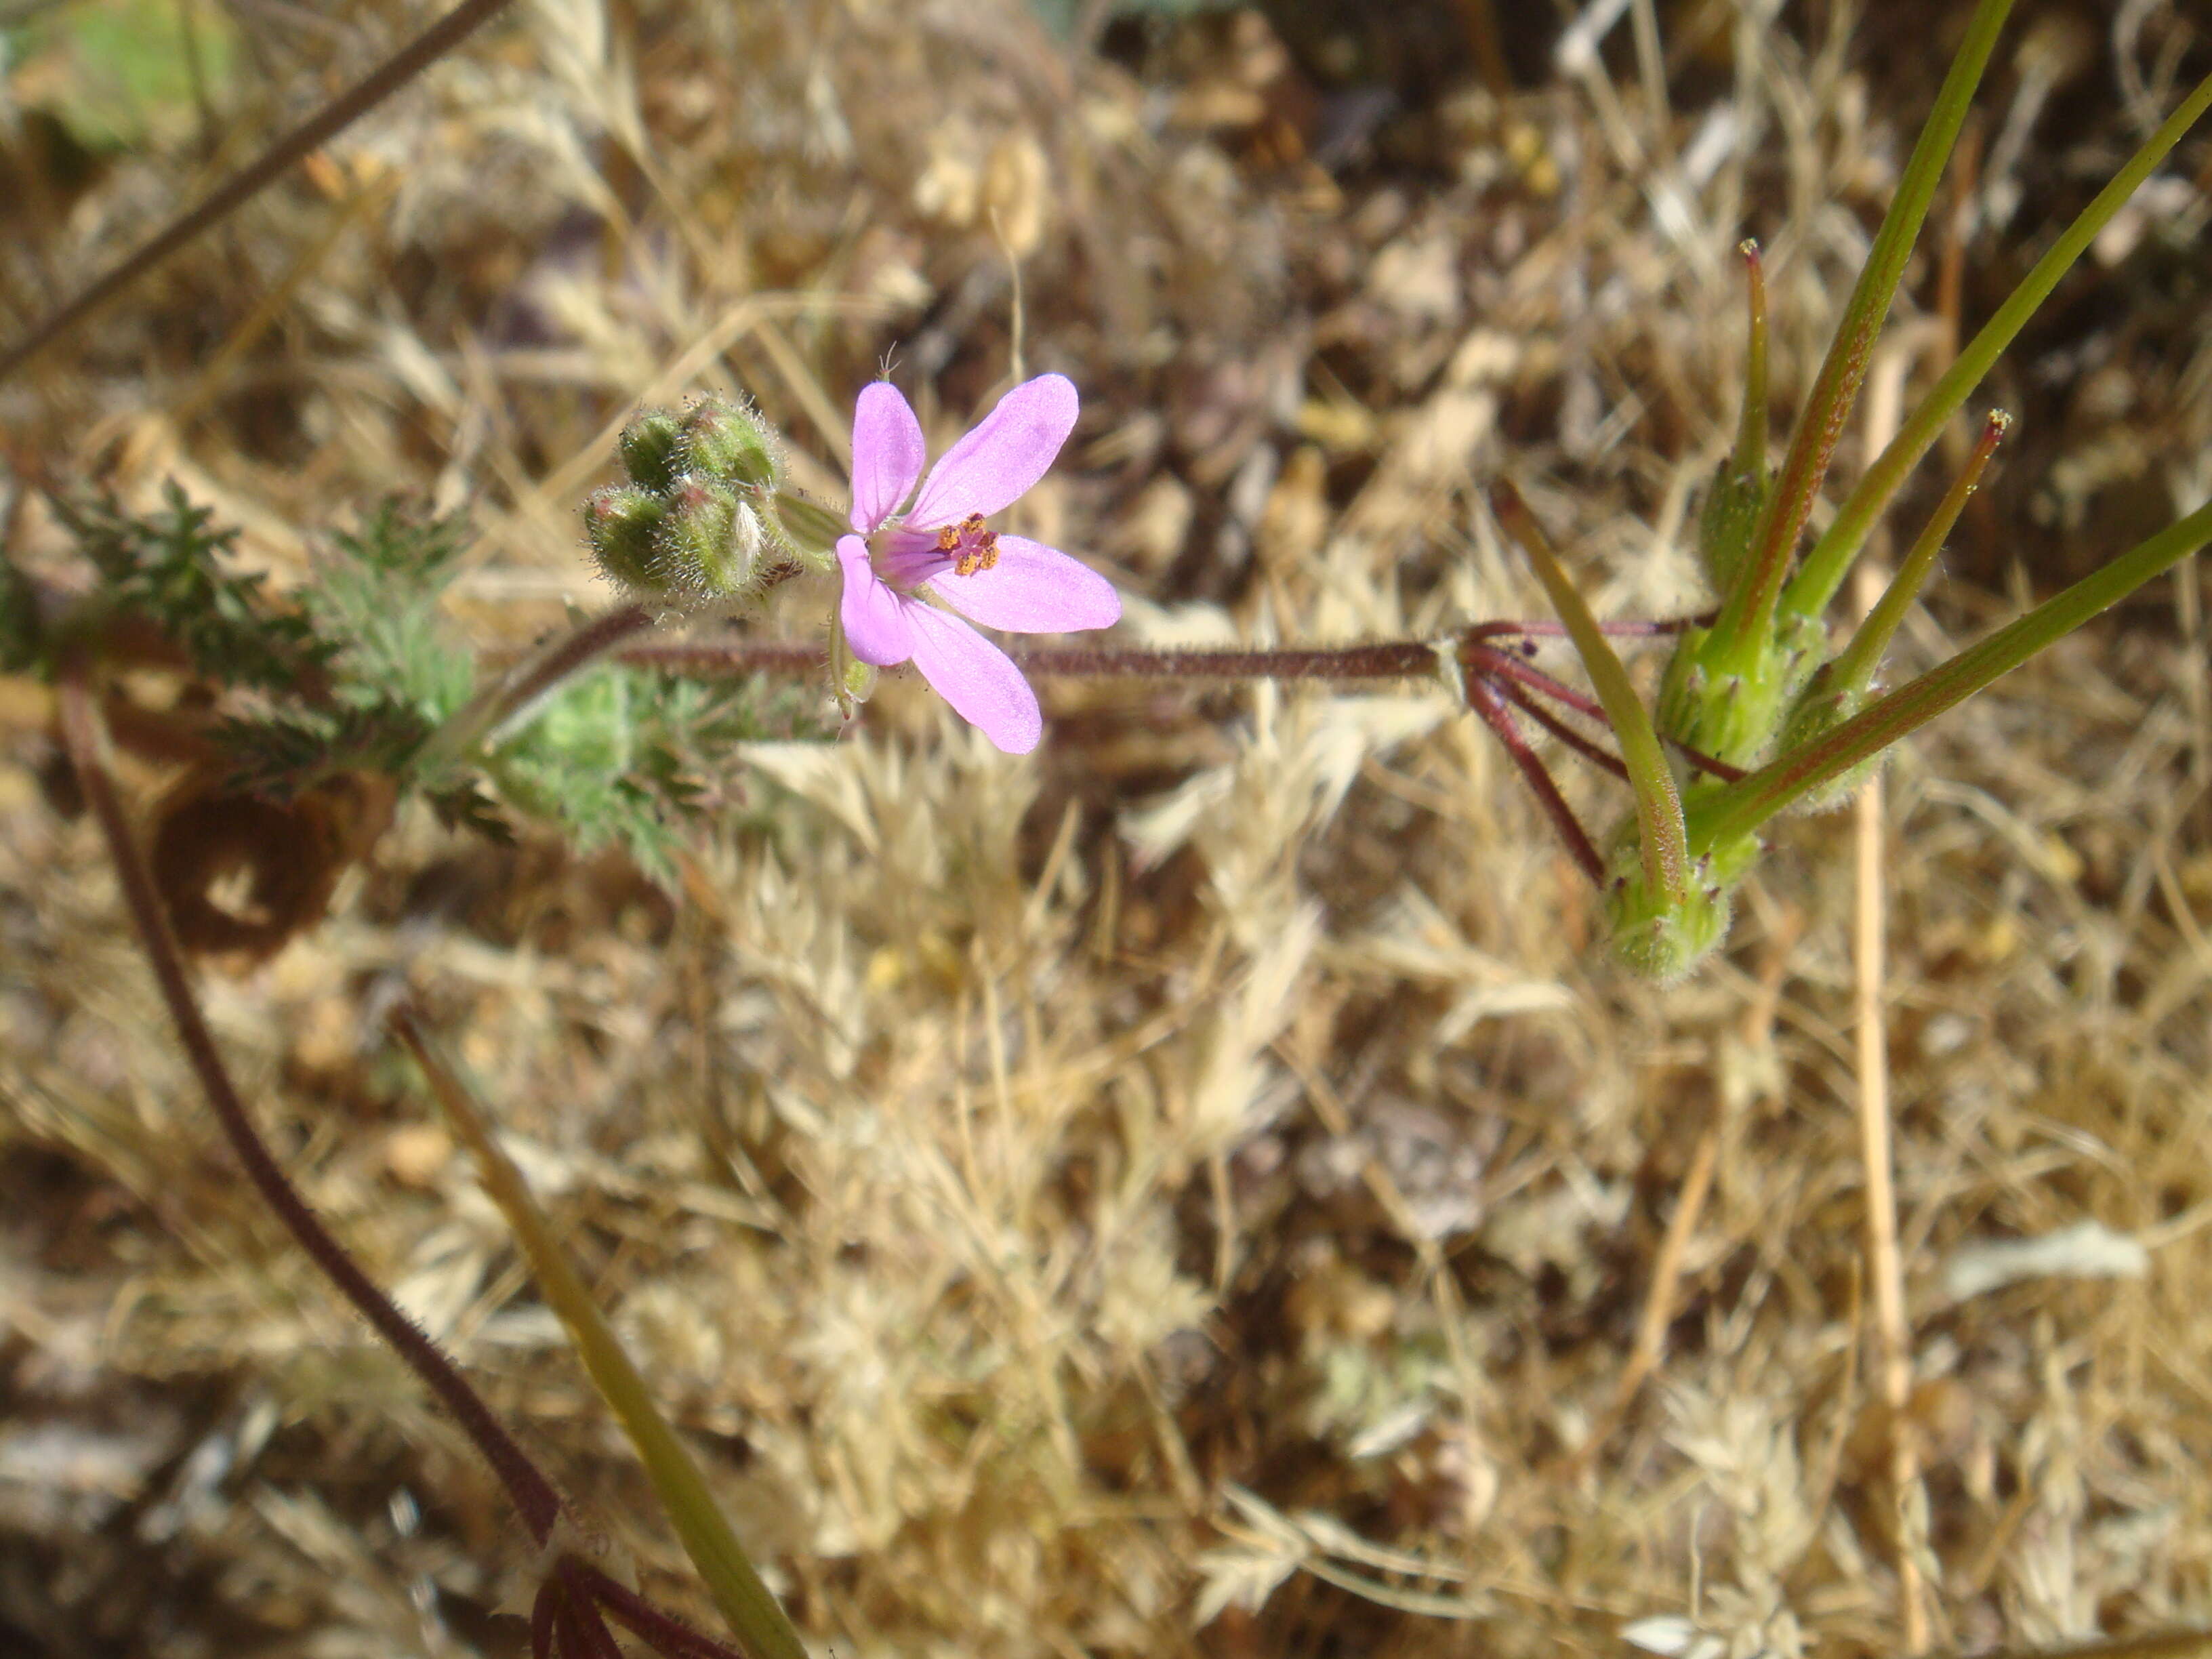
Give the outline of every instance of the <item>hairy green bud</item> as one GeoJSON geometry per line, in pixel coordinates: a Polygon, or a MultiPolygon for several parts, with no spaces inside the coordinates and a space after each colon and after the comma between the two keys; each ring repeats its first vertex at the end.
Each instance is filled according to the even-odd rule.
{"type": "Polygon", "coordinates": [[[683,433],[676,416],[665,410],[648,410],[642,412],[623,430],[618,441],[620,458],[631,480],[641,489],[657,493],[666,492],[682,469],[683,433]]]}
{"type": "Polygon", "coordinates": [[[1689,895],[1680,902],[1671,902],[1645,878],[1636,818],[1626,820],[1608,847],[1603,898],[1616,958],[1641,976],[1662,984],[1679,980],[1714,949],[1727,933],[1734,895],[1755,860],[1759,848],[1755,836],[1742,836],[1691,860],[1689,895]]]}
{"type": "Polygon", "coordinates": [[[679,475],[668,493],[666,515],[657,540],[658,568],[665,574],[664,586],[711,600],[733,599],[750,591],[764,574],[772,544],[756,506],[726,484],[696,471],[679,475]]]}
{"type": "Polygon", "coordinates": [[[659,496],[634,486],[610,486],[595,492],[587,501],[585,514],[586,533],[602,568],[611,579],[635,588],[658,592],[667,586],[667,578],[660,568],[659,538],[667,516],[666,505],[659,496]]]}
{"type": "Polygon", "coordinates": [[[681,421],[684,468],[689,472],[710,477],[729,486],[765,490],[775,489],[783,471],[781,445],[775,432],[750,408],[710,396],[687,410],[681,421]]]}

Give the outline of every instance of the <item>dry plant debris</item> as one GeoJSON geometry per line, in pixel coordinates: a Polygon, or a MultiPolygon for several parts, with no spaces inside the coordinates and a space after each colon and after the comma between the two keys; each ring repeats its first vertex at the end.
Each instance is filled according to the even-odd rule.
{"type": "MultiPolygon", "coordinates": [[[[590,1504],[610,1559],[691,1612],[681,1559],[492,1210],[374,1033],[403,985],[434,1010],[803,1629],[842,1654],[1893,1652],[1901,1628],[1887,1449],[1913,1436],[1925,1491],[1919,1570],[1940,1644],[2028,1647],[2212,1620],[2211,723],[2198,578],[2188,569],[1913,742],[1890,772],[1890,1068],[1915,1388],[1901,1424],[1872,1386],[1850,1036],[1848,835],[1827,818],[1788,830],[1724,961],[1663,992],[1599,965],[1591,899],[1484,736],[1437,691],[1054,687],[1039,755],[1009,763],[910,687],[887,684],[855,741],[745,753],[744,807],[663,892],[615,857],[493,856],[410,816],[315,934],[206,994],[216,1030],[317,1204],[590,1504]],[[1662,1263],[1670,1313],[1642,1389],[1621,1390],[1662,1263]],[[1695,1226],[1669,1225],[1702,1163],[1695,1226]]],[[[1733,416],[1741,234],[1768,246],[1781,399],[1798,394],[1941,64],[1882,40],[1942,41],[1960,5],[1660,4],[1661,74],[1640,71],[1628,21],[1577,51],[1549,8],[1503,6],[1508,88],[1486,84],[1463,7],[1078,9],[1097,50],[1073,47],[1022,3],[726,5],[532,0],[0,391],[10,532],[36,555],[63,544],[33,487],[97,478],[139,503],[174,477],[281,583],[303,580],[316,539],[395,489],[474,517],[457,619],[487,640],[523,643],[593,588],[575,514],[629,408],[695,389],[752,394],[835,495],[850,397],[887,356],[939,442],[1018,373],[1066,372],[1086,399],[1068,464],[1024,502],[1026,533],[1110,561],[1137,641],[1352,640],[1539,605],[1471,503],[1472,478],[1510,472],[1569,544],[1601,613],[1676,614],[1698,603],[1686,527],[1733,416]]],[[[245,1201],[175,1054],[27,685],[4,684],[0,710],[0,1648],[32,1654],[514,1654],[530,1562],[455,1435],[245,1201]]],[[[0,10],[0,313],[27,320],[434,12],[425,4],[87,4],[0,10]],[[82,76],[92,22],[186,30],[198,53],[126,121],[82,76]]],[[[2188,144],[2008,361],[2021,437],[1954,540],[1950,580],[1907,630],[1922,659],[2120,547],[2212,484],[2211,148],[2188,144]]],[[[1909,277],[1899,338],[1956,337],[2212,53],[2194,7],[2038,7],[1991,83],[1954,313],[1932,262],[1909,277]]]]}

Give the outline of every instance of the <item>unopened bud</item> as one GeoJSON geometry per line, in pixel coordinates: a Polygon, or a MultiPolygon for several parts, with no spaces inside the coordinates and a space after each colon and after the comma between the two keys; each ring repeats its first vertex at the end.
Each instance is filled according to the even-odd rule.
{"type": "Polygon", "coordinates": [[[666,585],[714,600],[733,598],[748,590],[760,576],[768,538],[757,511],[726,484],[695,471],[678,476],[669,491],[667,512],[658,542],[659,567],[666,573],[666,585]]]}
{"type": "Polygon", "coordinates": [[[681,421],[684,470],[732,485],[773,489],[781,475],[781,455],[778,437],[754,410],[718,398],[707,398],[687,411],[681,421]]]}
{"type": "Polygon", "coordinates": [[[587,501],[585,515],[587,536],[601,566],[610,578],[635,588],[659,592],[666,586],[666,578],[659,567],[659,537],[667,515],[661,498],[634,486],[611,486],[595,492],[587,501]]]}
{"type": "Polygon", "coordinates": [[[682,430],[676,417],[667,410],[653,410],[643,411],[624,428],[618,441],[622,461],[633,483],[646,489],[661,493],[668,489],[681,469],[682,430]]]}
{"type": "Polygon", "coordinates": [[[1818,620],[1785,612],[1758,649],[1737,663],[1719,658],[1711,629],[1693,627],[1686,630],[1662,679],[1656,721],[1662,734],[1702,753],[1737,767],[1755,767],[1764,760],[1787,711],[1825,655],[1825,634],[1818,620]]]}

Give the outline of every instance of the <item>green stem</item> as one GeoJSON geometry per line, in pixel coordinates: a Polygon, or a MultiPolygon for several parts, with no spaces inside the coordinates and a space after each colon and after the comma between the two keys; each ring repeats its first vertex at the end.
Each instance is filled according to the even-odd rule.
{"type": "Polygon", "coordinates": [[[1839,508],[1836,517],[1812,550],[1784,598],[1784,606],[1800,615],[1816,616],[1824,611],[1875,522],[1906,477],[2000,356],[2096,237],[2196,122],[2212,108],[2212,76],[2208,75],[2079,215],[1936,383],[1839,508]]]}
{"type": "Polygon", "coordinates": [[[1577,652],[1614,733],[1634,793],[1640,836],[1639,854],[1647,885],[1674,905],[1686,904],[1689,895],[1688,864],[1682,807],[1659,737],[1620,660],[1593,614],[1561,567],[1540,526],[1510,483],[1501,480],[1491,487],[1492,507],[1507,533],[1522,547],[1577,652]]]}
{"type": "Polygon", "coordinates": [[[1692,805],[1688,821],[1689,845],[1698,854],[1754,831],[1799,799],[1838,778],[2009,672],[2212,540],[2212,504],[2206,505],[1939,667],[1872,703],[1833,731],[1692,805]]]}
{"type": "Polygon", "coordinates": [[[1945,540],[1977,485],[2012,418],[2002,411],[1991,411],[1973,452],[1880,599],[1844,651],[1827,666],[1830,689],[1850,695],[1867,688],[1905,615],[1932,570],[1945,540]]]}
{"type": "Polygon", "coordinates": [[[689,1454],[653,1403],[652,1395],[536,1205],[520,1171],[497,1146],[462,1081],[431,1046],[410,1011],[403,1007],[391,1015],[390,1028],[418,1064],[450,1122],[477,1161],[481,1182],[511,1226],[546,1297],[559,1314],[595,1387],[621,1420],[684,1547],[731,1628],[752,1659],[810,1659],[804,1642],[752,1565],[689,1454]]]}
{"type": "Polygon", "coordinates": [[[1792,438],[1777,482],[1753,537],[1753,560],[1728,597],[1714,631],[1717,665],[1755,659],[1771,632],[1772,616],[1794,552],[1869,368],[1871,354],[1954,142],[2014,0],[1980,0],[1883,219],[1792,438]]]}

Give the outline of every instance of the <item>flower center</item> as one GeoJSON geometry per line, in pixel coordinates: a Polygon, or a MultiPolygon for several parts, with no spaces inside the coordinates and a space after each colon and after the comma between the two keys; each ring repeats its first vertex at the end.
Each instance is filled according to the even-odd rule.
{"type": "Polygon", "coordinates": [[[953,574],[964,577],[993,568],[998,561],[997,533],[986,528],[983,515],[973,513],[957,525],[944,526],[937,533],[938,551],[954,559],[953,574]]]}

